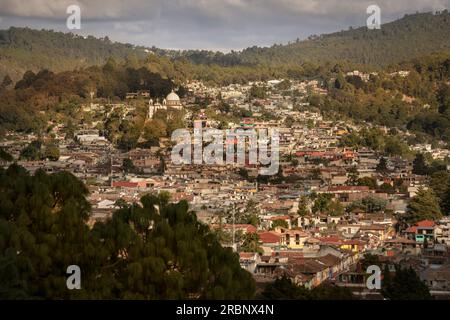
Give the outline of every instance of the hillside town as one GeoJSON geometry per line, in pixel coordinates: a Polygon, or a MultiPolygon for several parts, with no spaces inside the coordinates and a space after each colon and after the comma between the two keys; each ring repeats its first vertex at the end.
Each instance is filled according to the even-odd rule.
{"type": "MultiPolygon", "coordinates": [[[[70,136],[62,123],[49,123],[51,130],[40,136],[29,133],[8,132],[0,142],[0,147],[13,157],[13,161],[1,160],[2,167],[6,168],[14,161],[32,174],[41,169],[49,173],[68,171],[83,181],[89,189],[89,201],[92,207],[90,225],[107,219],[123,204],[137,202],[145,194],[169,194],[172,202],[186,201],[199,220],[215,231],[223,246],[230,247],[239,254],[241,267],[249,271],[260,286],[286,274],[295,284],[313,288],[327,282],[350,288],[363,298],[369,299],[379,293],[366,289],[367,274],[361,263],[366,255],[376,256],[383,269],[401,266],[413,268],[435,297],[448,297],[450,293],[450,218],[447,211],[438,216],[405,221],[400,218],[408,212],[411,201],[430,189],[430,178],[417,170],[417,153],[426,153],[430,160],[445,161],[450,157],[450,151],[442,143],[409,145],[408,155],[389,155],[368,147],[354,147],[346,143],[350,134],[358,136],[363,130],[377,130],[387,135],[390,128],[323,115],[311,105],[311,97],[327,96],[327,91],[318,80],[297,81],[279,79],[218,87],[195,81],[187,82],[182,98],[173,90],[163,99],[158,99],[149,91],[127,93],[125,100],[113,103],[98,99],[92,94],[90,103],[80,107],[80,112],[92,120],[77,125],[70,136]],[[170,136],[158,137],[157,143],[147,147],[137,147],[124,151],[99,128],[99,123],[106,122],[112,114],[119,114],[121,119],[132,119],[138,112],[145,113],[146,121],[151,125],[157,115],[168,110],[181,114],[184,126],[191,132],[196,128],[227,130],[276,130],[279,134],[279,169],[275,176],[260,176],[258,164],[243,163],[221,164],[174,164],[171,158],[172,141],[170,136]],[[44,141],[46,156],[40,159],[27,158],[24,151],[37,140],[44,141]]],[[[396,135],[405,142],[413,133],[399,130],[396,135]]],[[[355,71],[347,75],[369,79],[370,75],[355,71]]],[[[408,77],[407,71],[397,71],[400,76],[408,77]]]]}

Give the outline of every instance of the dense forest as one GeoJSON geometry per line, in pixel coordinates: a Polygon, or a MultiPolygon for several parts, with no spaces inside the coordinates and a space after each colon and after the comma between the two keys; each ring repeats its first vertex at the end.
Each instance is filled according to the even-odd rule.
{"type": "Polygon", "coordinates": [[[107,37],[99,39],[92,36],[84,37],[68,33],[57,32],[45,30],[35,30],[27,28],[20,28],[12,27],[7,30],[0,30],[0,78],[9,75],[13,80],[17,80],[28,70],[35,72],[46,69],[56,72],[71,70],[78,68],[104,64],[111,57],[120,61],[137,58],[142,60],[147,54],[146,49],[142,47],[137,47],[130,44],[123,44],[110,41],[107,37]]]}
{"type": "Polygon", "coordinates": [[[171,51],[157,50],[158,53],[172,57],[186,57],[191,61],[197,64],[217,64],[222,66],[245,65],[264,65],[279,66],[289,64],[294,65],[309,62],[317,63],[338,60],[344,60],[373,67],[385,67],[399,62],[431,53],[450,49],[450,38],[444,35],[450,34],[450,14],[446,11],[439,13],[419,13],[411,15],[405,15],[402,19],[383,24],[381,30],[369,30],[366,26],[323,35],[312,35],[306,40],[300,41],[299,39],[286,45],[276,44],[271,47],[250,47],[240,52],[233,52],[226,54],[218,52],[193,50],[183,51],[171,51]]]}
{"type": "Polygon", "coordinates": [[[16,28],[0,31],[0,79],[7,75],[16,81],[28,70],[35,72],[45,69],[56,72],[103,64],[111,57],[119,61],[134,61],[144,59],[149,53],[155,55],[159,65],[169,69],[175,64],[182,65],[189,70],[187,74],[208,81],[231,83],[287,75],[291,76],[306,73],[310,64],[319,64],[342,61],[353,64],[363,70],[384,67],[436,52],[450,50],[450,38],[444,35],[450,34],[450,14],[446,11],[439,13],[417,13],[383,25],[381,30],[369,30],[364,27],[322,35],[313,35],[305,40],[297,40],[285,45],[279,44],[264,48],[253,46],[238,52],[225,53],[202,50],[193,50],[181,51],[160,49],[155,47],[148,48],[112,42],[107,38],[97,39],[91,36],[85,38],[77,35],[51,31],[16,28]]]}
{"type": "Polygon", "coordinates": [[[183,201],[175,204],[169,203],[169,196],[165,194],[143,196],[139,204],[129,205],[120,202],[121,208],[114,213],[112,218],[104,222],[97,222],[91,229],[87,224],[90,213],[90,206],[86,198],[87,189],[82,182],[68,172],[63,172],[49,175],[40,170],[32,176],[23,168],[14,164],[5,170],[0,168],[0,299],[205,299],[248,299],[254,297],[255,285],[251,274],[240,267],[238,255],[229,248],[223,248],[214,233],[197,220],[195,213],[188,211],[188,204],[183,201]],[[69,265],[78,265],[81,270],[81,290],[67,290],[66,283],[67,275],[66,270],[69,265]]]}

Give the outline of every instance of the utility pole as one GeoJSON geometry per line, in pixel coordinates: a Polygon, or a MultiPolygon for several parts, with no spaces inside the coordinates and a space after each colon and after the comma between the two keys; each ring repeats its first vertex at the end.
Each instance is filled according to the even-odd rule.
{"type": "Polygon", "coordinates": [[[236,248],[235,239],[235,212],[236,208],[235,207],[235,203],[233,203],[232,216],[232,245],[233,251],[237,252],[236,251],[237,247],[236,248]]]}
{"type": "Polygon", "coordinates": [[[110,162],[110,169],[111,183],[111,187],[113,187],[113,154],[111,149],[110,162]]]}

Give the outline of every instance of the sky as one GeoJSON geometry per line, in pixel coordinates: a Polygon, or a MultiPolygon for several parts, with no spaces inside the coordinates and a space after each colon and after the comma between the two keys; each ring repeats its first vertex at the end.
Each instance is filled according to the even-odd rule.
{"type": "Polygon", "coordinates": [[[310,35],[328,33],[364,25],[369,15],[366,12],[367,7],[374,4],[380,6],[382,23],[398,19],[409,13],[444,10],[449,8],[450,0],[258,0],[70,0],[0,0],[0,29],[6,29],[12,26],[54,30],[101,37],[107,36],[114,41],[171,49],[200,49],[225,51],[238,50],[251,46],[268,46],[306,38],[310,35]],[[66,21],[69,16],[66,11],[69,5],[78,5],[81,10],[81,30],[69,30],[66,25],[66,21]]]}

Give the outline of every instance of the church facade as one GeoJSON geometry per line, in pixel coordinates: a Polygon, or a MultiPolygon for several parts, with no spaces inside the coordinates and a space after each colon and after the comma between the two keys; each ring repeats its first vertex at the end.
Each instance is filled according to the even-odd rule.
{"type": "Polygon", "coordinates": [[[157,100],[155,103],[152,98],[149,101],[147,118],[152,119],[155,113],[159,110],[167,110],[167,108],[172,108],[180,110],[183,108],[181,101],[178,95],[172,90],[167,96],[161,103],[157,100]]]}

